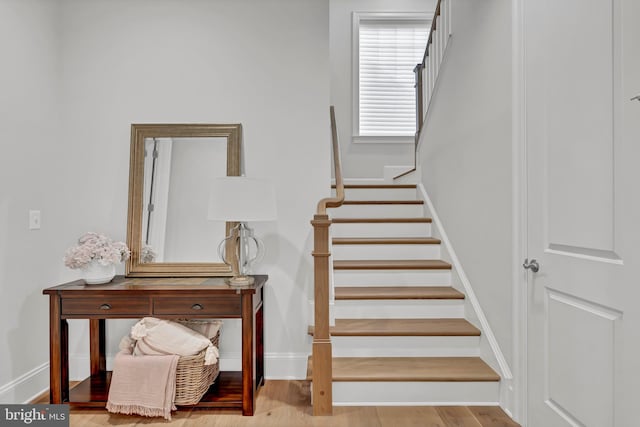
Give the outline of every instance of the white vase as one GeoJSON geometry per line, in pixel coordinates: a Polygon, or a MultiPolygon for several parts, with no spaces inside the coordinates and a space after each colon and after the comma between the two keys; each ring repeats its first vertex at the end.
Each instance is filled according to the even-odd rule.
{"type": "Polygon", "coordinates": [[[101,264],[97,261],[94,260],[82,268],[83,278],[87,284],[102,284],[110,282],[114,278],[115,274],[115,264],[105,265],[107,266],[101,264]]]}

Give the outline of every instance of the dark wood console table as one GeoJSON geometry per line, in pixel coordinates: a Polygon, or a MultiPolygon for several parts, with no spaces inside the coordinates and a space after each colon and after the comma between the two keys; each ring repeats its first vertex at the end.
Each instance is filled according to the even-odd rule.
{"type": "Polygon", "coordinates": [[[105,320],[110,319],[139,318],[149,316],[164,318],[242,318],[242,371],[223,371],[196,408],[231,408],[242,409],[243,415],[253,415],[258,388],[264,381],[263,318],[263,290],[268,276],[256,275],[254,285],[239,289],[226,285],[223,278],[132,278],[116,277],[111,283],[103,285],[85,285],[84,281],[76,281],[45,289],[43,293],[50,296],[50,404],[68,403],[71,407],[105,407],[107,399],[111,373],[106,370],[105,320]],[[68,342],[68,319],[90,319],[90,377],[69,391],[68,342]]]}

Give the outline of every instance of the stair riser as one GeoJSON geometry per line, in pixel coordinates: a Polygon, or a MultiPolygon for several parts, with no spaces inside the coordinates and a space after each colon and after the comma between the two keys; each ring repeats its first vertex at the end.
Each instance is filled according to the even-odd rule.
{"type": "Polygon", "coordinates": [[[497,405],[499,401],[499,382],[333,382],[333,403],[337,406],[410,406],[433,405],[497,405]]]}
{"type": "Polygon", "coordinates": [[[336,318],[343,319],[355,319],[364,318],[369,319],[392,318],[396,319],[405,318],[460,318],[464,317],[464,300],[335,300],[334,311],[336,318]]]}
{"type": "Polygon", "coordinates": [[[479,357],[479,342],[480,338],[476,336],[418,337],[354,337],[332,336],[332,357],[479,357]]]}
{"type": "Polygon", "coordinates": [[[334,215],[337,217],[350,218],[395,218],[418,217],[424,217],[424,210],[423,205],[387,204],[367,204],[365,205],[344,205],[334,211],[334,215]]]}
{"type": "MultiPolygon", "coordinates": [[[[431,237],[431,223],[343,223],[335,223],[331,225],[331,233],[333,237],[426,237],[431,237]]],[[[332,214],[333,217],[340,217],[340,215],[332,214]]]]}
{"type": "MultiPolygon", "coordinates": [[[[417,200],[417,192],[415,188],[378,189],[363,189],[360,188],[356,189],[345,189],[345,199],[348,200],[417,200]]],[[[332,195],[336,195],[335,190],[332,190],[332,195]]]]}
{"type": "Polygon", "coordinates": [[[438,286],[446,286],[451,284],[451,270],[334,270],[334,282],[336,287],[341,286],[427,286],[431,285],[438,286]]]}
{"type": "Polygon", "coordinates": [[[346,260],[351,259],[382,260],[423,259],[439,259],[441,255],[440,244],[374,244],[370,245],[366,244],[358,244],[354,245],[348,244],[333,244],[331,250],[334,259],[338,260],[342,259],[346,260]]]}

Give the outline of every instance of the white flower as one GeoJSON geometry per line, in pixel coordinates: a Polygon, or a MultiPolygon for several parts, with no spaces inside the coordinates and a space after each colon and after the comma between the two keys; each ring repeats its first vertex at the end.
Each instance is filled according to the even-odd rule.
{"type": "Polygon", "coordinates": [[[65,254],[64,261],[66,266],[73,269],[82,268],[94,260],[105,266],[122,262],[129,258],[130,251],[124,242],[114,242],[105,235],[92,232],[87,232],[78,239],[78,245],[67,250],[65,254]]]}
{"type": "Polygon", "coordinates": [[[152,249],[152,247],[146,244],[144,244],[141,250],[141,256],[140,254],[141,262],[144,263],[153,263],[155,260],[157,256],[156,252],[152,249]]]}

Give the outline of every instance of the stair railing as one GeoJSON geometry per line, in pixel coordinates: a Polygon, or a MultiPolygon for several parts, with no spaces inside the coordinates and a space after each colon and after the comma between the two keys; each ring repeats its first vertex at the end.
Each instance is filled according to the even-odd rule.
{"type": "Polygon", "coordinates": [[[330,276],[331,272],[330,259],[331,254],[330,250],[329,231],[331,220],[327,213],[327,208],[334,208],[342,205],[345,197],[340,156],[340,148],[337,135],[334,107],[330,106],[330,112],[332,139],[333,161],[335,170],[336,196],[322,199],[318,202],[316,214],[311,222],[314,229],[314,330],[312,350],[312,383],[313,415],[332,415],[332,349],[330,333],[329,305],[330,295],[330,276]]]}
{"type": "Polygon", "coordinates": [[[416,143],[423,127],[438,78],[445,52],[452,32],[451,19],[451,14],[452,0],[439,0],[437,4],[431,28],[422,62],[415,67],[414,71],[416,78],[416,143]]]}
{"type": "Polygon", "coordinates": [[[452,0],[438,0],[434,14],[422,62],[416,65],[414,69],[415,81],[416,116],[416,130],[414,138],[414,168],[394,178],[398,178],[416,170],[417,166],[418,148],[420,137],[427,114],[438,77],[440,69],[452,30],[451,23],[451,4],[452,0]]]}

